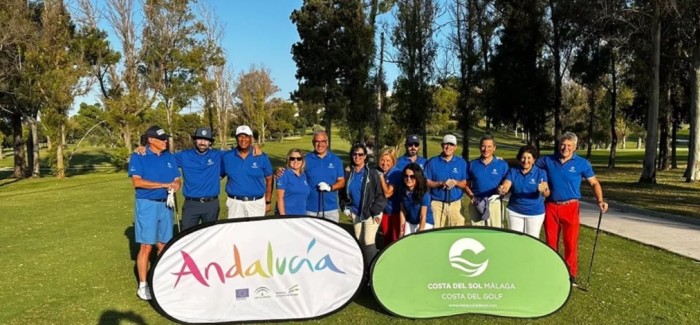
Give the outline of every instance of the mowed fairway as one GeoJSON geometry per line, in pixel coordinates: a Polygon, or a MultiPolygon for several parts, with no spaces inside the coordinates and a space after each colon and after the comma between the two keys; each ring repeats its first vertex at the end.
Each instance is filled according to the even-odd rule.
{"type": "MultiPolygon", "coordinates": [[[[0,216],[3,225],[0,234],[0,324],[167,324],[172,323],[160,315],[146,302],[139,300],[135,293],[133,226],[133,190],[129,179],[124,172],[99,172],[73,176],[60,181],[49,177],[15,182],[11,179],[0,179],[0,216]]],[[[601,232],[589,293],[574,290],[567,304],[554,315],[535,320],[523,320],[486,316],[469,315],[419,321],[432,324],[541,323],[546,324],[583,323],[696,324],[700,318],[700,264],[692,260],[601,232]]],[[[315,322],[349,324],[411,324],[415,321],[389,316],[375,301],[369,290],[363,290],[348,307],[333,315],[315,322]]],[[[584,228],[581,233],[579,264],[581,277],[587,274],[594,233],[592,229],[584,228]]],[[[308,140],[268,144],[264,150],[269,151],[275,167],[280,165],[287,150],[292,147],[311,148],[308,140]]],[[[348,147],[345,143],[338,146],[345,153],[348,147]]]]}

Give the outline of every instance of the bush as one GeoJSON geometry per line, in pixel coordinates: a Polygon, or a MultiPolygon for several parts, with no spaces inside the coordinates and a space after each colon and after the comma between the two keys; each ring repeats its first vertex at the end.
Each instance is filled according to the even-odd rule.
{"type": "Polygon", "coordinates": [[[117,171],[125,170],[128,168],[128,164],[131,153],[131,149],[120,147],[122,148],[117,148],[111,151],[109,155],[110,159],[110,164],[115,167],[117,171]]]}

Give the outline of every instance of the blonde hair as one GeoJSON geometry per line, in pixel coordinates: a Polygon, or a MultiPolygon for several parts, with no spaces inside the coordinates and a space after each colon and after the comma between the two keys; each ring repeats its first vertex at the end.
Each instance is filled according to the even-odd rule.
{"type": "Polygon", "coordinates": [[[302,163],[300,170],[301,168],[302,172],[305,168],[305,158],[303,153],[300,149],[294,148],[293,148],[289,150],[286,156],[286,168],[290,168],[290,161],[289,159],[293,153],[299,153],[302,159],[301,161],[302,163]]]}
{"type": "Polygon", "coordinates": [[[395,167],[397,160],[396,155],[396,151],[395,149],[391,147],[388,147],[381,150],[379,155],[378,156],[377,161],[381,160],[382,157],[386,155],[389,156],[392,162],[392,166],[393,164],[395,167]]]}

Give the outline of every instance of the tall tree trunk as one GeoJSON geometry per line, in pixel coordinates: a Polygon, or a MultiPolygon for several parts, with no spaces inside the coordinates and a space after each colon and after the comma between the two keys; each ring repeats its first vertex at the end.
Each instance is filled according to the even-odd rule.
{"type": "Polygon", "coordinates": [[[660,137],[659,142],[659,155],[657,161],[657,170],[668,170],[670,166],[669,161],[670,134],[669,133],[670,129],[671,103],[671,92],[670,85],[665,85],[665,94],[663,103],[660,108],[660,114],[661,114],[659,122],[660,137]]]}
{"type": "Polygon", "coordinates": [[[22,136],[22,120],[20,114],[13,114],[11,117],[12,128],[13,132],[13,141],[14,163],[14,170],[12,176],[14,178],[24,178],[26,174],[26,164],[25,149],[22,136]]]}
{"type": "MultiPolygon", "coordinates": [[[[677,158],[677,131],[679,127],[680,121],[680,117],[679,119],[676,115],[675,113],[672,121],[671,144],[671,169],[678,169],[677,158]]],[[[674,112],[676,111],[678,110],[674,110],[674,112]]]]}
{"type": "Polygon", "coordinates": [[[65,145],[65,125],[61,125],[59,138],[60,139],[56,145],[56,176],[59,180],[65,178],[65,168],[64,164],[63,153],[65,145]]]}
{"type": "Polygon", "coordinates": [[[556,154],[559,146],[558,141],[559,137],[562,133],[562,82],[561,59],[561,39],[560,30],[559,11],[555,4],[556,0],[550,0],[549,2],[552,27],[552,54],[554,62],[554,104],[554,115],[553,113],[555,134],[554,135],[555,142],[554,151],[556,154]]]}
{"type": "Polygon", "coordinates": [[[611,111],[610,124],[611,142],[609,158],[608,163],[608,168],[615,168],[615,163],[617,147],[618,140],[617,138],[616,125],[617,87],[617,79],[616,68],[615,55],[614,48],[612,48],[610,57],[611,61],[611,84],[612,82],[611,91],[611,111]]]}
{"type": "Polygon", "coordinates": [[[324,119],[325,129],[327,134],[328,142],[328,150],[331,150],[331,127],[332,125],[331,120],[329,116],[325,116],[324,119]]]}
{"type": "MultiPolygon", "coordinates": [[[[596,91],[593,89],[589,89],[588,96],[589,94],[588,103],[590,111],[589,113],[588,136],[588,145],[586,159],[590,160],[592,152],[593,142],[594,123],[595,119],[595,105],[596,91]]],[[[554,149],[558,148],[558,146],[554,149]]]]}
{"type": "Polygon", "coordinates": [[[656,183],[656,172],[655,168],[656,154],[658,143],[658,128],[659,102],[659,90],[660,78],[659,74],[660,60],[660,36],[661,32],[660,11],[660,0],[653,1],[655,6],[653,17],[652,30],[652,77],[647,122],[647,131],[645,151],[642,173],[639,180],[640,183],[656,183]]]}
{"type": "Polygon", "coordinates": [[[32,149],[30,161],[31,166],[31,177],[40,177],[40,147],[38,133],[38,124],[36,119],[30,117],[29,121],[30,131],[30,138],[28,144],[28,149],[30,142],[32,149]]]}
{"type": "Polygon", "coordinates": [[[690,123],[690,132],[688,154],[688,161],[685,176],[687,182],[695,182],[700,180],[700,28],[696,27],[695,36],[695,46],[693,56],[693,66],[691,74],[692,83],[691,88],[690,123]]]}

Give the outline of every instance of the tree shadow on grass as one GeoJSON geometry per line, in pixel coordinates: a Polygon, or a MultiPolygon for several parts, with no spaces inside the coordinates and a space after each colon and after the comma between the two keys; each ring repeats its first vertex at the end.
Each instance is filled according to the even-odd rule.
{"type": "Polygon", "coordinates": [[[124,312],[119,311],[115,310],[108,310],[103,312],[98,321],[98,325],[117,325],[122,324],[123,321],[128,323],[135,324],[143,325],[147,324],[143,317],[139,315],[132,311],[124,312]]]}
{"type": "Polygon", "coordinates": [[[135,240],[135,229],[133,224],[125,228],[124,235],[127,237],[130,255],[131,261],[135,261],[139,251],[140,247],[140,246],[135,240]]]}

